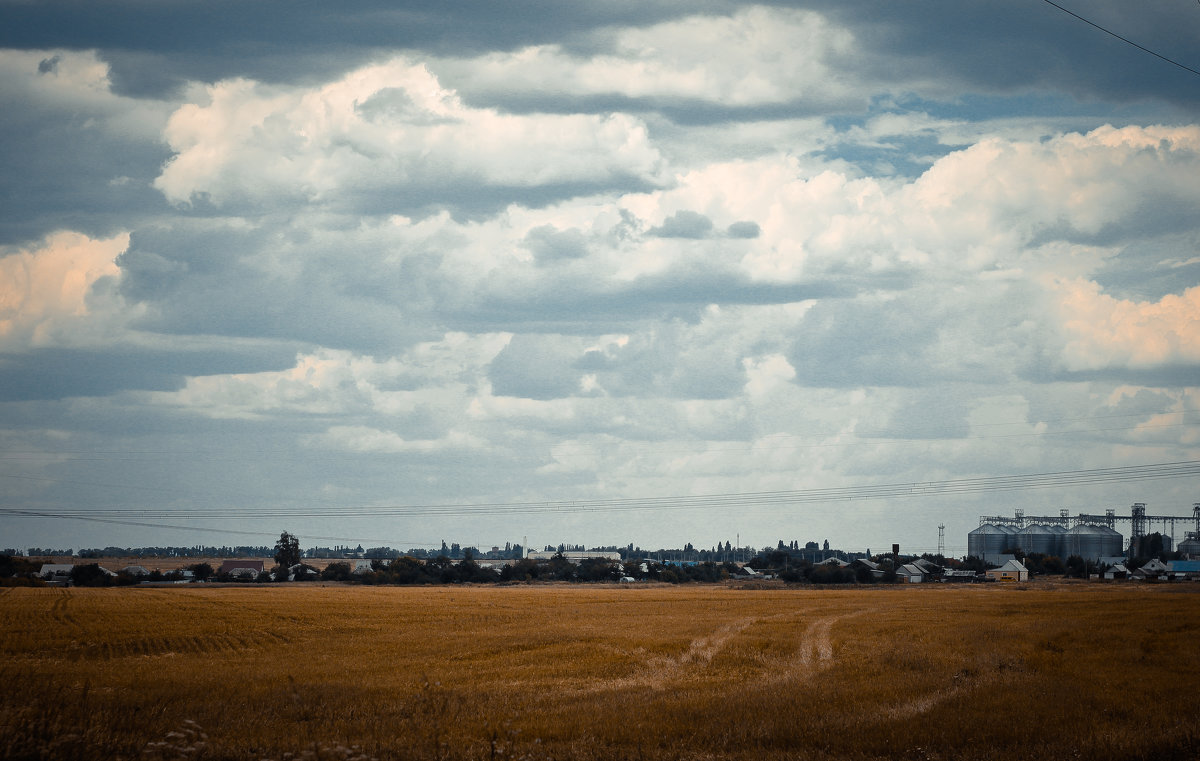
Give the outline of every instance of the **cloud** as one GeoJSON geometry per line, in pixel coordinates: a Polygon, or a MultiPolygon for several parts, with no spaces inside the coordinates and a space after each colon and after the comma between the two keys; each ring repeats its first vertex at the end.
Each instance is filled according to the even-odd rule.
{"type": "Polygon", "coordinates": [[[729,225],[726,231],[727,236],[731,238],[744,239],[756,239],[761,233],[761,228],[756,222],[750,221],[738,221],[729,225]]]}
{"type": "Polygon", "coordinates": [[[618,96],[632,101],[675,102],[697,101],[737,108],[805,101],[810,105],[844,104],[856,96],[842,74],[842,58],[850,54],[855,41],[850,31],[811,11],[753,6],[728,15],[696,15],[645,26],[629,26],[595,34],[588,52],[573,52],[558,44],[538,45],[446,65],[466,92],[486,99],[492,92],[505,99],[580,99],[618,96]],[[712,51],[721,51],[719,58],[712,57],[712,51]]]}
{"type": "Polygon", "coordinates": [[[572,367],[578,356],[584,352],[581,339],[558,336],[518,335],[512,337],[508,344],[496,357],[490,365],[488,375],[494,394],[499,395],[544,400],[574,396],[581,391],[582,373],[572,367]]]}
{"type": "Polygon", "coordinates": [[[13,251],[0,258],[0,345],[7,349],[86,344],[98,339],[97,322],[105,322],[112,316],[93,312],[91,303],[92,289],[102,278],[118,278],[121,273],[114,260],[128,247],[129,234],[121,234],[108,239],[95,240],[79,233],[60,232],[45,240],[39,249],[13,251]]]}
{"type": "Polygon", "coordinates": [[[1077,279],[1054,282],[1053,292],[1058,302],[1058,316],[1061,321],[1064,345],[1061,361],[1067,370],[1076,371],[1118,367],[1134,369],[1177,364],[1200,365],[1200,286],[1189,287],[1180,294],[1169,294],[1154,302],[1138,302],[1114,298],[1104,293],[1098,283],[1077,279]]]}
{"type": "Polygon", "coordinates": [[[539,262],[551,261],[563,259],[580,259],[588,255],[588,246],[586,238],[582,232],[577,229],[560,230],[554,226],[547,224],[531,229],[526,235],[524,241],[525,245],[539,262]]]}
{"type": "Polygon", "coordinates": [[[320,449],[363,453],[428,454],[482,449],[487,443],[472,436],[458,432],[451,432],[443,439],[408,439],[394,432],[380,430],[365,426],[332,426],[323,435],[310,437],[306,440],[309,445],[320,449]]]}
{"type": "MultiPolygon", "coordinates": [[[[1168,414],[1195,408],[1200,130],[1194,123],[1195,90],[1060,13],[1022,13],[994,0],[923,7],[815,0],[800,7],[675,3],[463,6],[320,8],[257,4],[219,36],[211,13],[189,2],[155,6],[118,0],[103,10],[0,4],[0,255],[0,444],[18,451],[168,452],[170,461],[46,459],[22,496],[52,504],[139,506],[139,494],[82,489],[102,467],[107,482],[169,486],[193,512],[219,498],[211,484],[227,484],[250,509],[334,494],[339,504],[535,500],[791,489],[1195,458],[1194,427],[1168,414]]],[[[570,541],[697,541],[689,532],[772,532],[795,515],[768,511],[685,521],[640,516],[631,534],[579,516],[535,526],[570,541]]],[[[980,501],[854,509],[891,542],[915,543],[942,519],[972,527],[980,501]]],[[[1167,45],[1193,37],[1195,18],[1100,0],[1089,14],[1167,45]]],[[[806,510],[802,530],[861,542],[841,506],[806,510]]],[[[1185,489],[1166,483],[1145,498],[1166,503],[1185,489]]],[[[460,530],[434,520],[420,522],[417,534],[460,530]]],[[[503,541],[516,524],[495,520],[488,527],[503,541]]]]}
{"type": "Polygon", "coordinates": [[[713,225],[711,220],[702,214],[687,210],[681,210],[663,220],[662,225],[651,229],[648,234],[666,238],[701,239],[708,237],[712,230],[713,225]]]}
{"type": "Polygon", "coordinates": [[[378,203],[393,210],[420,206],[471,186],[527,188],[581,185],[597,188],[656,182],[662,160],[649,141],[644,124],[626,115],[514,115],[466,106],[422,65],[395,58],[390,62],[356,70],[336,81],[317,87],[270,87],[245,79],[223,81],[205,88],[203,101],[185,105],[173,114],[164,134],[174,154],[154,184],[172,203],[209,202],[221,207],[243,203],[268,207],[291,204],[334,204],[377,194],[395,194],[395,200],[378,203]]]}
{"type": "Polygon", "coordinates": [[[0,50],[0,162],[6,169],[0,176],[0,245],[23,245],[66,228],[102,239],[132,228],[152,210],[162,210],[162,197],[148,186],[167,154],[159,139],[171,104],[122,97],[112,93],[108,66],[94,51],[0,50]]]}

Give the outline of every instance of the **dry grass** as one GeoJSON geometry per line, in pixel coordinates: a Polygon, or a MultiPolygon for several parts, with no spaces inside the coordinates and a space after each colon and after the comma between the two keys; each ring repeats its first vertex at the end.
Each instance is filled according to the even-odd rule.
{"type": "Polygon", "coordinates": [[[829,590],[565,586],[392,588],[297,585],[214,588],[0,589],[0,676],[7,688],[0,704],[0,747],[7,758],[385,759],[532,758],[772,759],[777,758],[1163,759],[1200,757],[1200,723],[1191,685],[1200,670],[1200,586],[1069,585],[924,587],[829,590]]]}

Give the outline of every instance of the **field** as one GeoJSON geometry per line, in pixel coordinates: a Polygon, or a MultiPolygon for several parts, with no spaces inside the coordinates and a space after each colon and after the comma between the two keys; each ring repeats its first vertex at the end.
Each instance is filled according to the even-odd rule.
{"type": "Polygon", "coordinates": [[[0,589],[0,746],[5,758],[76,759],[489,758],[630,759],[1191,759],[1200,758],[1196,679],[1200,672],[1200,585],[1035,584],[828,589],[745,589],[717,586],[627,587],[547,586],[394,588],[303,585],[87,589],[0,589]]]}

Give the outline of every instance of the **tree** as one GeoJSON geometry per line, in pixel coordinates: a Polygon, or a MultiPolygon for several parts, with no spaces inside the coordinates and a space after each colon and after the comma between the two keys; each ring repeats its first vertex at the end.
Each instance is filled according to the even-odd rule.
{"type": "Polygon", "coordinates": [[[199,563],[188,566],[188,570],[192,571],[194,579],[199,582],[203,582],[215,575],[215,569],[208,563],[199,563]]]}
{"type": "Polygon", "coordinates": [[[321,574],[321,579],[328,581],[350,581],[353,577],[351,568],[349,564],[344,562],[336,562],[328,564],[321,574]]]}
{"type": "Polygon", "coordinates": [[[284,530],[275,545],[275,551],[274,558],[277,564],[286,570],[299,563],[301,558],[301,552],[297,538],[284,530]]]}
{"type": "Polygon", "coordinates": [[[96,563],[84,565],[75,565],[70,574],[71,584],[75,586],[96,587],[112,585],[112,577],[96,563]]]}

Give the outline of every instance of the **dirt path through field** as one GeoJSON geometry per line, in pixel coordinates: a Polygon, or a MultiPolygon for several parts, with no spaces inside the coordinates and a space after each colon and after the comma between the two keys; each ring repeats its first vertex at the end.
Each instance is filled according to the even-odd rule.
{"type": "MultiPolygon", "coordinates": [[[[710,666],[715,658],[741,634],[755,625],[795,618],[794,611],[770,616],[748,617],[720,627],[710,634],[694,638],[680,656],[649,657],[629,676],[595,684],[584,691],[631,688],[665,689],[696,675],[710,666]]],[[[764,675],[773,673],[775,679],[802,678],[825,671],[836,663],[832,633],[835,624],[844,619],[861,614],[863,610],[850,613],[821,617],[809,622],[800,638],[796,656],[785,661],[770,659],[762,661],[764,675]]]]}
{"type": "Polygon", "coordinates": [[[785,669],[779,672],[779,679],[787,679],[802,678],[820,673],[834,666],[836,662],[832,634],[833,626],[841,621],[861,614],[865,611],[855,611],[850,613],[821,617],[811,622],[800,637],[797,657],[790,662],[785,669]]]}

